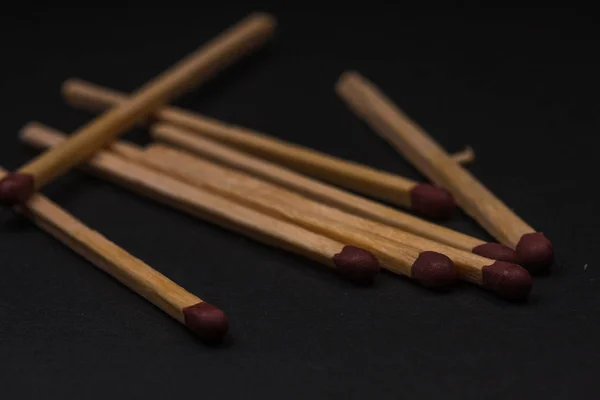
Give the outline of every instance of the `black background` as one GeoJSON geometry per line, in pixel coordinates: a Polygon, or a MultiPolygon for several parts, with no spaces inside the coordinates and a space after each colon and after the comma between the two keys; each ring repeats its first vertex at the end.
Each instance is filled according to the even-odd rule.
{"type": "MultiPolygon", "coordinates": [[[[597,398],[600,355],[598,228],[597,162],[600,126],[600,85],[597,18],[586,11],[570,9],[484,9],[464,5],[416,9],[396,5],[356,4],[280,5],[199,3],[185,9],[168,2],[162,8],[141,3],[99,8],[90,2],[80,9],[25,3],[4,9],[0,21],[2,52],[0,67],[0,165],[13,170],[36,154],[16,139],[20,126],[33,119],[70,133],[92,116],[64,105],[59,92],[63,79],[75,76],[124,91],[133,90],[253,10],[273,11],[280,23],[276,40],[176,103],[191,109],[346,158],[418,179],[424,179],[348,110],[332,90],[336,79],[345,69],[357,69],[380,87],[451,152],[471,144],[478,159],[469,169],[522,217],[553,240],[558,257],[550,275],[536,278],[530,302],[520,305],[508,303],[470,285],[461,285],[448,295],[431,292],[385,272],[372,288],[359,288],[338,279],[319,265],[199,221],[75,170],[44,189],[44,193],[92,227],[195,294],[225,310],[230,318],[230,335],[222,347],[209,347],[194,339],[184,327],[32,225],[15,219],[3,209],[0,236],[0,397],[11,399],[201,398],[206,399],[261,398],[446,398],[469,399],[546,398],[550,399],[597,398]]],[[[460,213],[446,225],[473,235],[488,238],[474,222],[460,213]]],[[[127,139],[143,145],[150,137],[141,130],[126,134],[127,139]]]]}

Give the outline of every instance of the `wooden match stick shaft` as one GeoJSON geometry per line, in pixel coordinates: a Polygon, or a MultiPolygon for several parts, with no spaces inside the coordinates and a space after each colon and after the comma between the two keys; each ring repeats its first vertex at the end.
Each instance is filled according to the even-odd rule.
{"type": "MultiPolygon", "coordinates": [[[[195,187],[132,162],[107,151],[100,151],[86,165],[93,172],[135,192],[149,197],[207,221],[250,237],[267,244],[307,257],[335,270],[348,279],[363,282],[371,282],[379,269],[378,261],[370,252],[351,246],[346,246],[341,243],[297,226],[261,213],[220,196],[195,187]]],[[[57,131],[35,123],[30,123],[21,130],[21,139],[33,146],[44,148],[59,145],[66,138],[57,131]]],[[[111,148],[116,148],[122,153],[134,158],[136,146],[116,143],[111,148]]],[[[137,148],[137,154],[142,152],[137,148]]]]}
{"type": "Polygon", "coordinates": [[[186,130],[163,124],[152,126],[152,134],[154,138],[203,157],[217,162],[295,191],[305,196],[354,214],[380,222],[469,252],[473,251],[489,258],[512,262],[516,257],[513,250],[496,243],[487,243],[481,240],[424,220],[386,206],[382,204],[342,190],[335,187],[307,177],[277,165],[238,151],[205,138],[191,134],[186,130]],[[483,249],[488,251],[478,251],[483,249]]]}
{"type": "Polygon", "coordinates": [[[461,151],[457,152],[458,153],[451,154],[451,156],[454,160],[456,162],[463,165],[469,164],[473,162],[475,158],[475,154],[473,150],[470,146],[467,146],[466,148],[461,151]]]}
{"type": "Polygon", "coordinates": [[[0,189],[12,189],[6,194],[4,190],[0,190],[0,197],[6,197],[8,202],[20,203],[32,193],[24,196],[23,191],[32,192],[37,190],[90,156],[96,151],[126,131],[140,119],[148,115],[157,108],[183,92],[191,89],[268,38],[274,30],[275,20],[267,14],[253,14],[183,59],[136,91],[131,97],[81,128],[60,145],[42,154],[19,169],[20,176],[29,178],[30,185],[24,185],[25,180],[21,178],[0,185],[0,189]],[[21,184],[21,190],[15,191],[14,182],[21,184]]]}
{"type": "Polygon", "coordinates": [[[470,173],[454,161],[435,140],[400,110],[380,89],[356,72],[345,72],[336,83],[336,91],[354,112],[363,119],[383,138],[395,148],[428,178],[439,185],[448,189],[458,201],[459,205],[501,243],[515,248],[522,264],[533,270],[547,268],[553,260],[552,244],[541,234],[537,232],[518,216],[470,173]]]}
{"type": "MultiPolygon", "coordinates": [[[[223,337],[227,331],[227,320],[223,312],[210,305],[181,287],[90,228],[42,195],[36,194],[20,210],[42,229],[50,234],[100,269],[107,273],[178,321],[185,325],[202,338],[211,340],[223,337]],[[218,324],[209,321],[213,317],[218,317],[218,324]]],[[[7,172],[0,167],[0,178],[5,176],[7,172]]]]}
{"type": "MultiPolygon", "coordinates": [[[[362,230],[360,225],[348,227],[342,212],[305,198],[294,193],[238,172],[226,169],[187,154],[159,145],[149,147],[147,152],[140,151],[134,155],[129,146],[122,152],[120,146],[112,146],[111,149],[117,153],[188,183],[207,190],[265,213],[288,221],[310,230],[327,236],[344,243],[351,243],[373,252],[387,269],[395,273],[413,277],[412,268],[420,253],[431,250],[423,247],[419,248],[392,241],[362,230]],[[336,218],[329,218],[328,211],[333,211],[336,218]]],[[[490,260],[487,264],[494,263],[490,260]]]]}
{"type": "MultiPolygon", "coordinates": [[[[481,286],[489,287],[486,271],[495,267],[495,261],[414,235],[386,225],[352,215],[301,196],[288,190],[235,171],[224,168],[212,163],[162,145],[151,145],[142,156],[136,155],[138,161],[158,170],[167,173],[193,185],[204,187],[217,193],[270,214],[290,221],[338,240],[351,242],[373,252],[385,265],[387,259],[395,259],[395,253],[399,250],[409,254],[405,248],[410,247],[420,252],[433,251],[448,256],[458,268],[463,279],[481,286]]],[[[503,296],[514,298],[517,291],[523,297],[529,293],[531,279],[526,270],[516,265],[503,265],[514,274],[519,274],[520,279],[515,282],[505,282],[501,288],[492,285],[493,289],[503,296]]],[[[410,265],[406,265],[404,271],[395,271],[411,277],[410,265]]]]}
{"type": "MultiPolygon", "coordinates": [[[[252,130],[228,124],[174,107],[165,107],[154,114],[158,119],[189,129],[196,133],[237,147],[323,180],[409,208],[428,216],[439,217],[448,216],[454,206],[452,199],[439,189],[427,184],[421,184],[406,178],[328,155],[308,148],[282,141],[252,130]]],[[[95,111],[101,111],[120,104],[128,99],[124,94],[76,79],[70,79],[65,82],[62,89],[63,95],[71,105],[95,111]]],[[[470,161],[474,157],[471,149],[457,155],[457,160],[470,161]]]]}

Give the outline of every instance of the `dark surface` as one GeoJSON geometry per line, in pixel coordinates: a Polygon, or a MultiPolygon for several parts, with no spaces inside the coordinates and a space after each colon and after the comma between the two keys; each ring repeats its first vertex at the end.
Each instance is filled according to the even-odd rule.
{"type": "MultiPolygon", "coordinates": [[[[471,171],[524,218],[553,241],[557,260],[549,275],[536,278],[529,303],[513,304],[465,283],[449,293],[439,293],[384,272],[372,288],[357,287],[309,261],[212,226],[79,172],[71,172],[43,192],[89,225],[192,292],[228,313],[231,333],[223,346],[207,346],[196,340],[186,328],[79,257],[39,229],[2,211],[0,302],[0,397],[8,399],[189,399],[297,398],[312,399],[419,399],[423,398],[496,399],[518,398],[597,399],[600,364],[600,281],[597,173],[600,124],[600,82],[596,17],[571,10],[453,11],[449,9],[417,13],[405,8],[354,9],[341,5],[294,12],[268,7],[281,21],[277,41],[177,103],[186,107],[375,167],[422,179],[407,163],[354,116],[334,93],[333,84],[344,69],[356,69],[372,80],[451,152],[471,144],[477,153],[471,171]]],[[[74,76],[129,92],[259,6],[217,6],[200,2],[197,9],[93,9],[46,9],[32,5],[19,11],[2,11],[1,126],[0,165],[13,170],[36,154],[17,141],[17,131],[32,119],[71,133],[91,116],[65,106],[58,93],[62,80],[74,76]]],[[[489,241],[489,236],[460,212],[447,225],[489,241]]],[[[149,141],[144,130],[126,135],[138,144],[149,141]]]]}

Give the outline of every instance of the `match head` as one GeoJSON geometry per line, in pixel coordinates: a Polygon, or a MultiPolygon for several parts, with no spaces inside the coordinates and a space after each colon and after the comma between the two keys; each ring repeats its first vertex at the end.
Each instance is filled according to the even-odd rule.
{"type": "Polygon", "coordinates": [[[554,253],[552,244],[542,233],[534,232],[522,236],[516,247],[516,252],[519,260],[519,264],[522,265],[531,272],[540,272],[548,268],[552,263],[554,259],[554,253]]]}
{"type": "Polygon", "coordinates": [[[8,173],[4,178],[0,180],[0,203],[9,206],[13,206],[25,203],[34,193],[35,189],[34,177],[30,174],[14,173],[8,173]]]}
{"type": "Polygon", "coordinates": [[[532,287],[532,278],[528,271],[519,265],[500,261],[496,262],[488,266],[483,267],[482,272],[482,281],[484,287],[507,299],[514,300],[524,300],[529,294],[532,287]]]}
{"type": "Polygon", "coordinates": [[[197,304],[183,308],[184,322],[187,328],[202,340],[209,342],[216,342],[222,340],[226,335],[228,331],[228,318],[223,311],[214,306],[204,302],[201,302],[197,304]]]}
{"type": "Polygon", "coordinates": [[[473,253],[490,259],[512,263],[518,264],[518,259],[516,251],[505,245],[498,243],[489,242],[475,247],[472,250],[473,253]]]}
{"type": "Polygon", "coordinates": [[[345,245],[341,252],[334,255],[332,259],[339,273],[347,279],[355,282],[369,284],[373,283],[374,277],[380,272],[380,265],[378,259],[370,252],[361,248],[349,245],[345,245]]]}
{"type": "Polygon", "coordinates": [[[425,216],[435,218],[449,218],[453,213],[456,207],[456,204],[452,195],[452,194],[445,189],[434,185],[424,183],[420,183],[413,188],[410,192],[411,202],[411,209],[425,216]]]}
{"type": "Polygon", "coordinates": [[[443,254],[431,251],[423,251],[417,258],[413,264],[411,270],[411,274],[412,278],[418,281],[422,284],[426,286],[435,288],[448,286],[455,283],[458,277],[458,273],[452,260],[443,254]]]}

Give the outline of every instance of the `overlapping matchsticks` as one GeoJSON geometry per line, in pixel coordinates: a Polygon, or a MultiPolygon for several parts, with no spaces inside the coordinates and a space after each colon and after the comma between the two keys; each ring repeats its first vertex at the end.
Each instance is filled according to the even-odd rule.
{"type": "Polygon", "coordinates": [[[177,95],[192,88],[245,53],[266,41],[275,30],[274,17],[255,13],[129,96],[73,78],[63,84],[63,95],[69,104],[104,113],[70,137],[38,123],[28,123],[19,134],[24,142],[47,151],[15,172],[1,176],[0,200],[31,218],[41,227],[207,340],[223,339],[228,330],[228,319],[222,311],[190,294],[62,210],[35,191],[72,168],[81,167],[122,186],[198,218],[316,261],[351,281],[372,284],[381,267],[429,288],[447,288],[460,278],[505,298],[521,300],[528,298],[533,284],[530,272],[547,268],[554,258],[551,242],[528,226],[459,165],[473,160],[471,149],[451,157],[364,78],[356,73],[343,73],[335,89],[357,114],[402,152],[433,184],[418,182],[286,142],[252,130],[219,121],[178,108],[165,106],[177,95]],[[450,217],[456,202],[502,243],[488,243],[342,189],[346,188],[382,200],[432,218],[450,217]],[[136,124],[149,121],[154,143],[145,148],[115,139],[136,124]]]}

